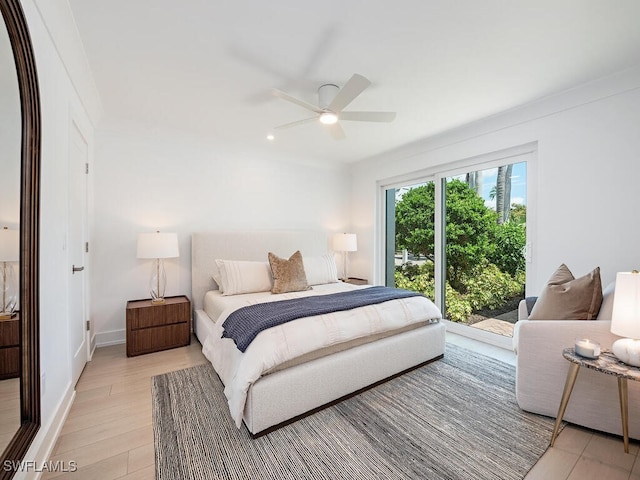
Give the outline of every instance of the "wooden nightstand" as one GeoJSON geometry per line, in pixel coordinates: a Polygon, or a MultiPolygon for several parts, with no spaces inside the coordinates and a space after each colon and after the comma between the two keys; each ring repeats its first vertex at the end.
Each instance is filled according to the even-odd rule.
{"type": "Polygon", "coordinates": [[[164,303],[158,304],[152,304],[151,299],[128,301],[126,308],[126,330],[127,356],[132,356],[149,353],[172,348],[189,345],[191,337],[191,306],[189,298],[185,296],[178,296],[174,297],[166,297],[164,303]]]}
{"type": "Polygon", "coordinates": [[[354,277],[350,277],[345,280],[342,280],[346,283],[357,285],[366,285],[368,284],[368,280],[354,277]]]}
{"type": "Polygon", "coordinates": [[[0,380],[18,377],[20,376],[20,318],[18,313],[13,318],[0,320],[0,380]]]}

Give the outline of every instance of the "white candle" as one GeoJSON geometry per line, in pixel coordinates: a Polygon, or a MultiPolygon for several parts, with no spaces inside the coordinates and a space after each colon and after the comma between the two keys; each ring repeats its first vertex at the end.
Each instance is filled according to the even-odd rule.
{"type": "Polygon", "coordinates": [[[588,358],[597,358],[600,354],[600,345],[598,342],[592,341],[588,339],[582,339],[576,340],[575,347],[575,352],[579,355],[588,358]]]}

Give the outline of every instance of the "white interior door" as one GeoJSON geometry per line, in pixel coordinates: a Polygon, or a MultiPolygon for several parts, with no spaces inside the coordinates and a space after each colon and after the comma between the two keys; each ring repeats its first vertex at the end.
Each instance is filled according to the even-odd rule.
{"type": "Polygon", "coordinates": [[[88,148],[87,142],[75,123],[71,122],[70,150],[68,170],[69,188],[68,196],[69,202],[69,219],[68,250],[70,262],[68,273],[70,278],[69,287],[69,328],[70,350],[72,354],[72,380],[74,385],[78,380],[87,361],[87,302],[86,298],[88,273],[86,268],[87,262],[87,192],[88,148]]]}

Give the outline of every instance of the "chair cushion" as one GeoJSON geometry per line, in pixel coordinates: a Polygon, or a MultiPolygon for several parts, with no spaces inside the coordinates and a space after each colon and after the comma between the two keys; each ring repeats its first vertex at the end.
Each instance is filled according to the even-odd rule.
{"type": "Polygon", "coordinates": [[[603,300],[597,318],[599,320],[611,320],[612,318],[613,305],[615,293],[615,281],[609,284],[603,291],[603,300]]]}

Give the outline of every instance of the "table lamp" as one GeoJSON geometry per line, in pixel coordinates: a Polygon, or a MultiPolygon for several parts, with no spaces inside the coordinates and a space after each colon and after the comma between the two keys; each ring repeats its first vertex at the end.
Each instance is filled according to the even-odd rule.
{"type": "Polygon", "coordinates": [[[8,319],[13,317],[17,304],[17,292],[18,290],[16,277],[12,263],[19,261],[19,230],[10,230],[5,226],[0,232],[0,283],[2,302],[0,306],[0,319],[8,319]]]}
{"type": "Polygon", "coordinates": [[[343,262],[343,276],[342,280],[345,281],[348,279],[347,268],[347,256],[348,252],[357,251],[357,238],[356,234],[348,233],[340,233],[334,235],[333,240],[333,249],[337,252],[342,252],[343,262]]]}
{"type": "Polygon", "coordinates": [[[158,231],[154,233],[142,233],[138,235],[137,246],[137,258],[144,259],[154,259],[150,282],[150,292],[152,303],[157,304],[164,303],[164,298],[166,286],[166,274],[164,266],[164,259],[179,257],[178,241],[176,233],[161,233],[158,231]]]}
{"type": "Polygon", "coordinates": [[[622,362],[633,366],[640,367],[640,274],[636,269],[631,272],[617,272],[611,326],[611,332],[617,336],[626,337],[613,342],[612,349],[614,355],[622,362]]]}

